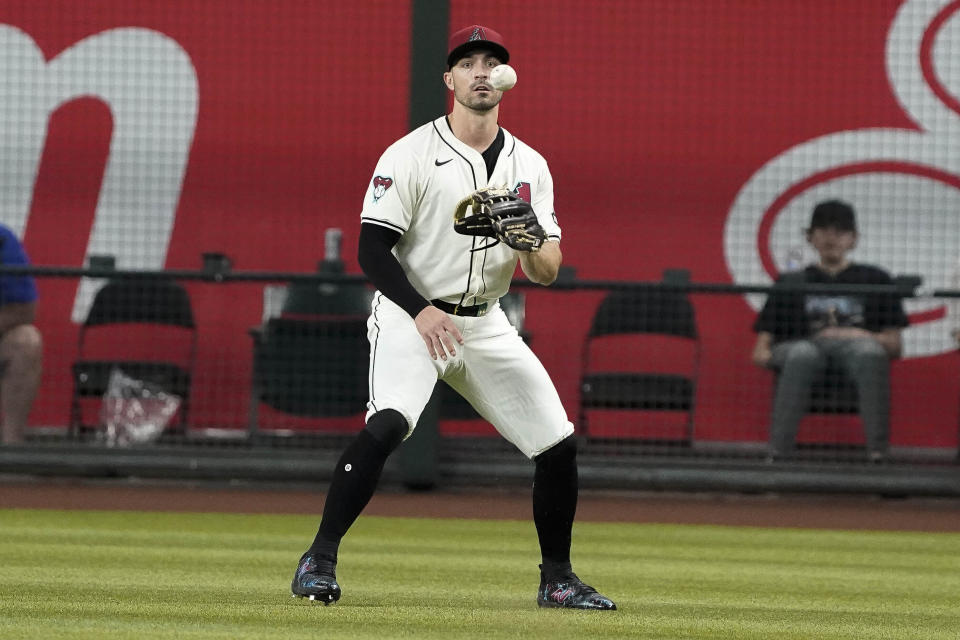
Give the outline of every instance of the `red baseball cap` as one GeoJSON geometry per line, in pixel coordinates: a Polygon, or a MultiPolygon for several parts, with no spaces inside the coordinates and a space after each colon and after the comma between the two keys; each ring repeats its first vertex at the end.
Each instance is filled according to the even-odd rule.
{"type": "Polygon", "coordinates": [[[496,31],[480,25],[472,25],[455,32],[451,35],[449,41],[447,64],[449,69],[460,59],[473,49],[484,48],[489,49],[500,59],[501,63],[507,63],[509,59],[509,53],[504,45],[502,36],[496,31]]]}

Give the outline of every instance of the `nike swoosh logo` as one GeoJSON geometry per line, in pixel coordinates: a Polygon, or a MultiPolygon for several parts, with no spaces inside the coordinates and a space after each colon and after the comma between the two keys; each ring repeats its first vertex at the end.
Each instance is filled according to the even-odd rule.
{"type": "Polygon", "coordinates": [[[439,159],[435,160],[435,166],[441,166],[448,163],[452,161],[453,160],[452,158],[441,162],[439,159]]]}

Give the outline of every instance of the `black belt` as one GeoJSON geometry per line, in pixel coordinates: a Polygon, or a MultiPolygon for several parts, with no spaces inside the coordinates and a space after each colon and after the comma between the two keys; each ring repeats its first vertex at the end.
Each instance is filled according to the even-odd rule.
{"type": "Polygon", "coordinates": [[[465,306],[451,303],[438,299],[429,301],[432,305],[448,313],[459,316],[469,316],[473,317],[482,316],[487,312],[488,304],[486,302],[471,306],[465,306]]]}

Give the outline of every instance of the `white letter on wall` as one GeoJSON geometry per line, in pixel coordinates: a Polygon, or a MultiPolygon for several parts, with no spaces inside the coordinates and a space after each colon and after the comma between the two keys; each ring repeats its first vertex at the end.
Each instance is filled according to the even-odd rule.
{"type": "MultiPolygon", "coordinates": [[[[94,35],[74,44],[48,63],[30,36],[9,25],[0,25],[0,140],[0,172],[4,181],[4,197],[0,199],[0,217],[20,236],[24,231],[51,114],[66,102],[86,95],[101,99],[109,108],[114,122],[109,153],[86,254],[113,254],[122,269],[163,269],[195,128],[198,105],[197,75],[188,55],[176,42],[159,32],[140,28],[118,28],[94,35]]],[[[80,284],[71,318],[82,323],[98,283],[85,278],[80,284]]]]}

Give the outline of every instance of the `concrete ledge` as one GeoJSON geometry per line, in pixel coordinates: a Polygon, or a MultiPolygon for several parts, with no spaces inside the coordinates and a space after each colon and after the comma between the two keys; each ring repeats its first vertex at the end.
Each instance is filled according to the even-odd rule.
{"type": "MultiPolygon", "coordinates": [[[[861,463],[789,462],[769,464],[756,460],[735,461],[675,456],[664,458],[625,456],[615,460],[599,456],[581,455],[580,462],[581,487],[592,489],[651,491],[713,491],[759,493],[849,493],[894,496],[960,496],[960,466],[952,464],[900,464],[868,465],[861,463]]],[[[226,448],[168,446],[116,449],[80,444],[34,444],[0,448],[0,473],[42,476],[107,477],[136,477],[170,479],[201,479],[285,482],[328,482],[341,447],[285,449],[253,446],[226,448]]],[[[443,455],[439,463],[439,487],[490,486],[529,486],[533,477],[533,464],[515,452],[443,455]]],[[[384,469],[383,484],[403,484],[402,469],[393,455],[384,469]]]]}

